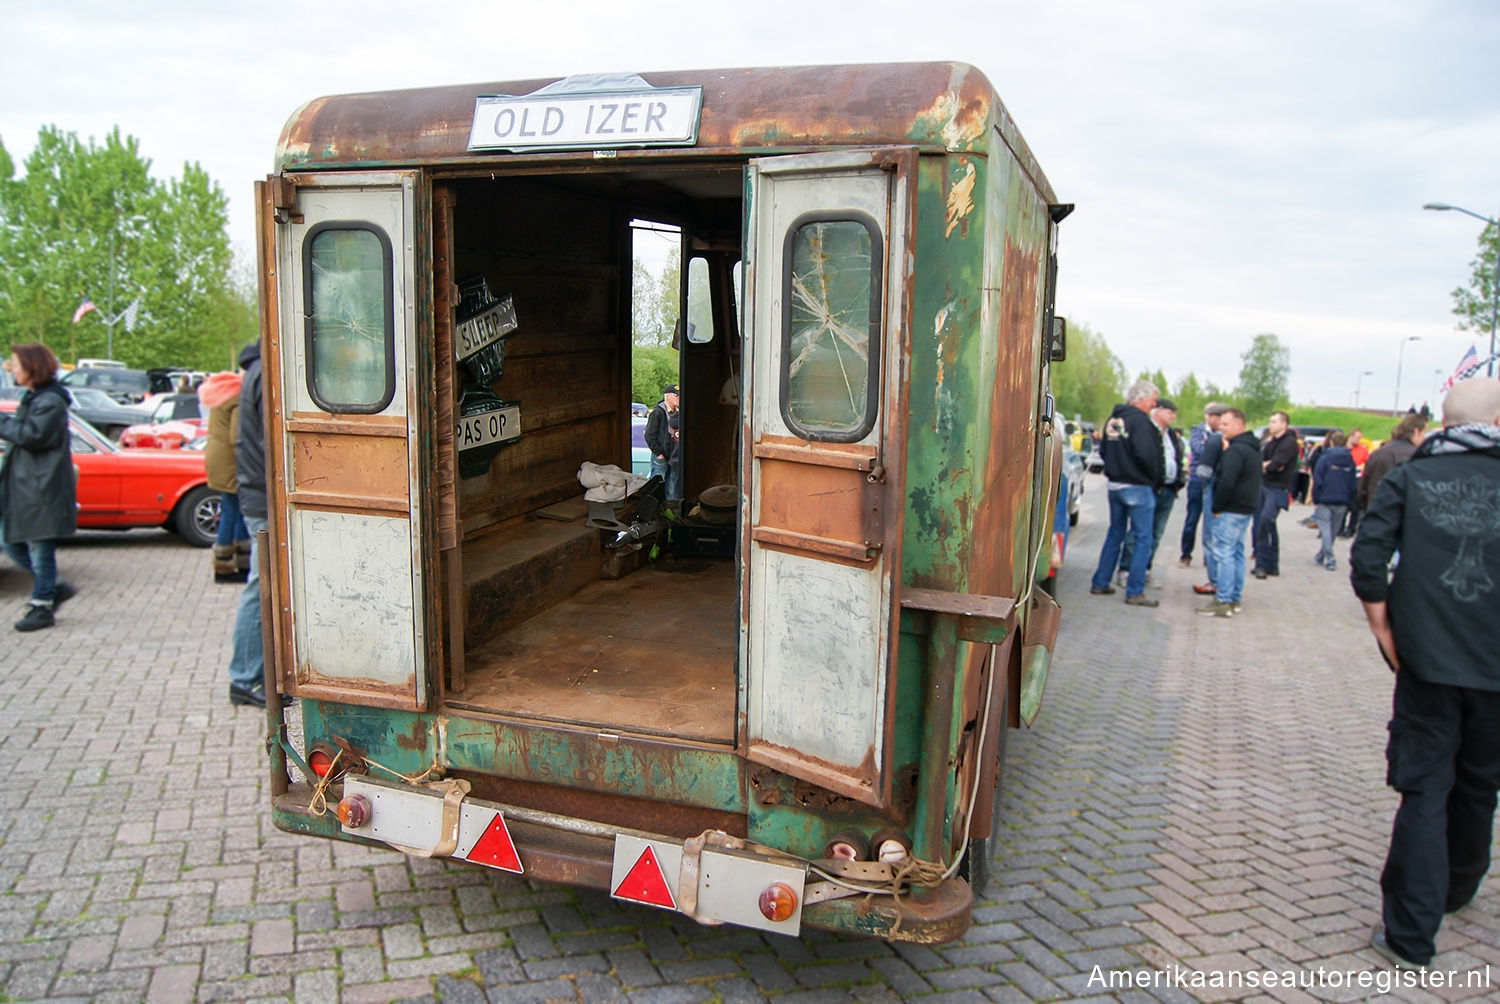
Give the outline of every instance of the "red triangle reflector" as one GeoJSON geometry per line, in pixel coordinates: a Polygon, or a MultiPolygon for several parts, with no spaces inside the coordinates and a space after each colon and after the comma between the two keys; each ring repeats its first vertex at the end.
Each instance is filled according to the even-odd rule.
{"type": "Polygon", "coordinates": [[[675,901],[652,848],[648,844],[635,863],[613,892],[612,895],[618,898],[665,908],[676,909],[675,901]]]}
{"type": "Polygon", "coordinates": [[[517,852],[502,816],[497,812],[492,820],[465,858],[474,863],[519,874],[523,871],[517,852]]]}

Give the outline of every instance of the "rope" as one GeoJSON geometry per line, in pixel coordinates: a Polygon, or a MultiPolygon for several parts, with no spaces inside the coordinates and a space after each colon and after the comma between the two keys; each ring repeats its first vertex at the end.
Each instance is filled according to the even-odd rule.
{"type": "MultiPolygon", "coordinates": [[[[340,778],[336,768],[345,751],[341,746],[332,761],[326,774],[319,778],[313,789],[308,810],[316,817],[321,817],[329,811],[326,799],[327,788],[340,778]]],[[[363,757],[363,762],[390,775],[413,785],[422,785],[435,774],[441,774],[442,768],[436,759],[421,773],[403,774],[368,757],[363,757]]]]}

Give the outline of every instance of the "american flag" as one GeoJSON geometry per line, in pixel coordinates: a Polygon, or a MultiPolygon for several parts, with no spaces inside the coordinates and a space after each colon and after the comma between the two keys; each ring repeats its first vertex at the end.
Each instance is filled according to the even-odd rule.
{"type": "Polygon", "coordinates": [[[72,322],[75,326],[88,313],[97,309],[91,299],[85,298],[76,308],[72,318],[72,322]]]}
{"type": "Polygon", "coordinates": [[[1440,393],[1446,393],[1458,382],[1471,376],[1477,371],[1481,364],[1477,354],[1475,345],[1471,344],[1450,377],[1444,383],[1440,389],[1440,393]]]}

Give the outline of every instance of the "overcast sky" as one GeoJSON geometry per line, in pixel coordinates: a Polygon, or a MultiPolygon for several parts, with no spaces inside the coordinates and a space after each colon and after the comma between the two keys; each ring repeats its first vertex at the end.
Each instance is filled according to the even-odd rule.
{"type": "Polygon", "coordinates": [[[992,80],[1060,197],[1079,208],[1061,227],[1059,312],[1100,332],[1131,372],[1160,367],[1173,381],[1190,370],[1227,388],[1236,384],[1241,355],[1258,332],[1275,332],[1292,351],[1291,396],[1299,403],[1350,404],[1359,379],[1365,407],[1395,403],[1397,360],[1402,362],[1401,405],[1436,399],[1436,387],[1472,341],[1485,353],[1489,335],[1456,331],[1450,291],[1467,280],[1482,224],[1461,214],[1421,211],[1422,203],[1441,200],[1494,217],[1500,208],[1500,4],[1493,0],[1056,0],[976,4],[651,2],[310,3],[295,5],[183,2],[7,3],[0,4],[0,139],[20,166],[44,124],[100,139],[115,125],[137,138],[157,177],[178,176],[185,161],[200,162],[230,197],[232,239],[246,253],[252,246],[250,185],[269,171],[279,129],[302,102],[331,93],[601,72],[816,63],[950,59],[974,63],[992,80]]]}

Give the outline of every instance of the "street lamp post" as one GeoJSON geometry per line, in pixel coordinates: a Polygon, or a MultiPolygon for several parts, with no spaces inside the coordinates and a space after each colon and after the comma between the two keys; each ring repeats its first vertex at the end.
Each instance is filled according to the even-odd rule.
{"type": "Polygon", "coordinates": [[[1399,416],[1400,412],[1399,403],[1401,382],[1402,360],[1405,344],[1411,341],[1421,340],[1421,336],[1408,336],[1402,340],[1398,352],[1398,366],[1396,374],[1395,397],[1393,408],[1393,416],[1399,416]]]}
{"type": "MultiPolygon", "coordinates": [[[[1497,313],[1500,313],[1500,248],[1497,249],[1491,277],[1491,291],[1492,295],[1489,354],[1487,369],[1487,375],[1491,377],[1495,375],[1496,331],[1497,313]]],[[[1485,222],[1488,227],[1500,227],[1500,222],[1494,219],[1464,208],[1444,203],[1428,203],[1423,206],[1424,210],[1445,211],[1456,211],[1485,222]]]]}
{"type": "Polygon", "coordinates": [[[1366,370],[1357,376],[1356,389],[1354,393],[1354,407],[1358,409],[1361,390],[1362,378],[1366,375],[1373,375],[1373,371],[1366,370]]]}

